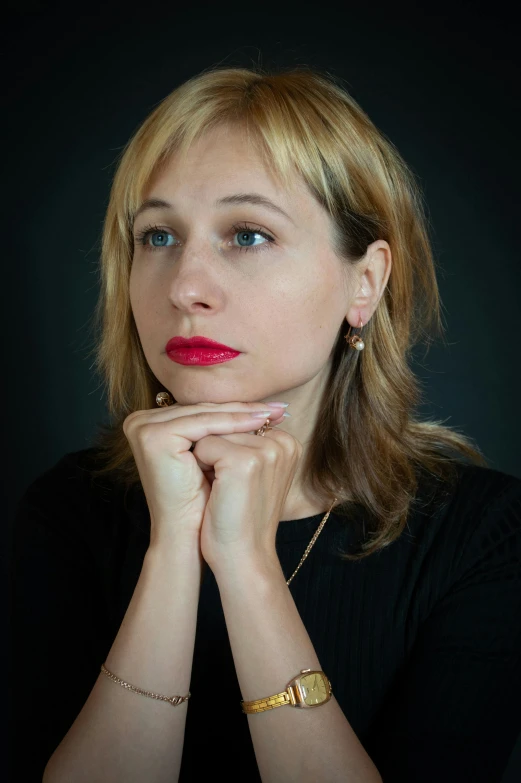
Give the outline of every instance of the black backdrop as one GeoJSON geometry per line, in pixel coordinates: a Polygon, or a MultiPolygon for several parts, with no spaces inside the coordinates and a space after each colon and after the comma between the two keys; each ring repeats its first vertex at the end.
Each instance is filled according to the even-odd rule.
{"type": "MultiPolygon", "coordinates": [[[[218,65],[277,67],[303,63],[325,69],[344,79],[349,91],[398,148],[420,179],[428,205],[448,342],[417,352],[416,369],[425,387],[425,414],[444,419],[475,439],[493,467],[521,477],[519,333],[521,267],[519,248],[519,88],[518,29],[509,13],[497,3],[484,10],[469,2],[421,9],[390,4],[252,5],[154,3],[89,5],[75,11],[72,5],[28,2],[11,6],[3,27],[6,141],[3,148],[6,177],[2,258],[4,397],[3,410],[7,521],[11,522],[16,503],[30,482],[67,452],[88,447],[97,422],[107,417],[99,379],[93,375],[89,326],[98,291],[96,271],[100,233],[116,155],[150,110],[176,86],[203,69],[218,65]]],[[[521,741],[514,753],[503,783],[520,779],[521,741]]]]}

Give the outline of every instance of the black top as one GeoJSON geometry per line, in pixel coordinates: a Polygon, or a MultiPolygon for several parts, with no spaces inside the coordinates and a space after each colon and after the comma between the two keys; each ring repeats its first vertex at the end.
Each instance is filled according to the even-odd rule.
{"type": "MultiPolygon", "coordinates": [[[[332,512],[309,555],[289,588],[341,709],[386,783],[494,783],[499,782],[521,729],[521,479],[487,468],[459,465],[456,487],[423,478],[406,528],[396,543],[358,563],[339,560],[337,550],[353,552],[367,529],[362,507],[346,519],[332,512]]],[[[83,707],[117,634],[136,585],[149,542],[150,516],[141,486],[128,493],[104,480],[90,484],[93,449],[67,454],[29,486],[19,504],[14,526],[12,571],[13,673],[12,781],[40,783],[44,767],[83,707]]],[[[227,765],[226,779],[260,780],[227,634],[218,588],[212,571],[207,566],[201,592],[180,781],[197,781],[216,776],[224,758],[234,757],[233,766],[227,765]],[[208,708],[206,695],[212,690],[210,667],[219,666],[222,681],[229,680],[231,697],[218,710],[208,708]]],[[[279,523],[276,548],[286,580],[292,575],[324,514],[279,523]]]]}

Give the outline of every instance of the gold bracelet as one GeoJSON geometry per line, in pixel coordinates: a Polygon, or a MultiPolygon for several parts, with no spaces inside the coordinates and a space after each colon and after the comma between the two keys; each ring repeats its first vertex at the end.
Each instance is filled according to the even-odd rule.
{"type": "Polygon", "coordinates": [[[100,670],[115,682],[123,687],[136,693],[144,695],[154,699],[162,700],[166,701],[175,706],[189,699],[191,695],[189,691],[187,696],[176,696],[168,697],[150,692],[133,686],[117,677],[106,669],[105,665],[103,663],[100,670]]]}

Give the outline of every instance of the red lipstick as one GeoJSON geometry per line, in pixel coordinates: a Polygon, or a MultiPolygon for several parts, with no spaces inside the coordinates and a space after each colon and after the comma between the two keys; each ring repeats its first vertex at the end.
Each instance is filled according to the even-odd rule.
{"type": "Polygon", "coordinates": [[[171,360],[177,363],[185,365],[200,365],[204,366],[226,362],[238,356],[241,352],[205,337],[200,336],[196,336],[188,339],[183,337],[175,337],[168,341],[165,348],[165,352],[171,360]]]}

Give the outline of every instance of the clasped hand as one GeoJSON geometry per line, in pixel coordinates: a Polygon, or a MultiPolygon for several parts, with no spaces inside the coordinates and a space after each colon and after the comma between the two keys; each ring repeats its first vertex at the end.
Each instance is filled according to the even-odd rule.
{"type": "MultiPolygon", "coordinates": [[[[284,505],[293,481],[302,452],[302,445],[294,436],[283,430],[272,429],[265,432],[264,436],[247,433],[238,433],[222,435],[208,435],[197,442],[192,453],[211,484],[211,490],[202,521],[200,541],[202,555],[213,571],[230,568],[240,559],[244,564],[271,561],[277,557],[275,548],[276,534],[284,505]]],[[[283,410],[271,414],[269,426],[283,422],[283,410]]],[[[259,428],[265,422],[260,419],[259,428]]]]}

